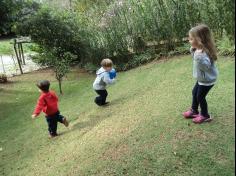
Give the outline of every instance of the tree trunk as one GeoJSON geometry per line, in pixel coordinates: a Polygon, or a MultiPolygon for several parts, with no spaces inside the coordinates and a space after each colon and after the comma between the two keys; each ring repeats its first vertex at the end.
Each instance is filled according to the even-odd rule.
{"type": "Polygon", "coordinates": [[[61,95],[63,94],[62,89],[62,79],[58,79],[59,86],[59,90],[61,95]]]}

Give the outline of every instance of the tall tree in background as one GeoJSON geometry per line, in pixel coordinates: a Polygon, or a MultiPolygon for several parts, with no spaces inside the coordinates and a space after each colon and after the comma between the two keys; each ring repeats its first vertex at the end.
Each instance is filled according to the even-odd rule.
{"type": "Polygon", "coordinates": [[[16,14],[18,9],[17,8],[17,3],[15,1],[11,0],[1,0],[0,3],[0,35],[5,35],[11,33],[11,28],[13,24],[13,23],[16,19],[16,14]]]}
{"type": "Polygon", "coordinates": [[[6,35],[10,34],[14,32],[14,27],[17,22],[23,21],[26,16],[30,16],[39,9],[39,5],[38,3],[33,1],[17,0],[1,0],[0,3],[0,36],[2,35],[6,35]]]}

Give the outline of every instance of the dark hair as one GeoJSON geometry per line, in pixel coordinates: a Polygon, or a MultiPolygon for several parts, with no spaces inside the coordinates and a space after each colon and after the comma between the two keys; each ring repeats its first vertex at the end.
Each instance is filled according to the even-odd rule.
{"type": "Polygon", "coordinates": [[[50,83],[48,80],[42,80],[40,81],[36,84],[38,88],[44,92],[48,92],[49,91],[50,83]]]}

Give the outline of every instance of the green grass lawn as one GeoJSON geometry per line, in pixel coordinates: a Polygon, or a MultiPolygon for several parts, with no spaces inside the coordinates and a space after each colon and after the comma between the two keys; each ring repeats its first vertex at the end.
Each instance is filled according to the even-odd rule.
{"type": "MultiPolygon", "coordinates": [[[[12,44],[10,39],[3,39],[5,40],[0,40],[0,55],[10,55],[14,54],[14,51],[13,44],[12,44]]],[[[35,44],[29,43],[25,43],[21,46],[23,46],[23,49],[25,54],[27,53],[31,53],[33,52],[32,50],[32,46],[35,44]]]]}
{"type": "Polygon", "coordinates": [[[117,84],[109,88],[109,99],[111,105],[105,108],[97,107],[93,102],[95,94],[91,87],[95,76],[80,72],[74,68],[63,83],[64,95],[60,97],[60,110],[70,121],[70,126],[67,130],[64,126],[60,125],[58,131],[62,135],[52,140],[48,139],[46,120],[42,114],[37,120],[31,120],[31,114],[34,108],[39,93],[35,85],[36,81],[45,78],[52,80],[52,88],[58,92],[57,84],[50,71],[37,72],[12,78],[10,83],[6,85],[1,85],[0,94],[0,149],[0,175],[5,176],[84,176],[91,175],[102,176],[119,175],[142,176],[150,175],[161,176],[233,176],[235,169],[234,164],[235,148],[234,84],[235,60],[231,58],[220,58],[218,65],[220,73],[218,82],[208,96],[209,110],[214,119],[211,123],[196,125],[190,121],[182,118],[181,113],[191,105],[191,90],[194,84],[192,76],[192,61],[190,56],[183,56],[166,61],[156,62],[119,74],[117,84]]]}

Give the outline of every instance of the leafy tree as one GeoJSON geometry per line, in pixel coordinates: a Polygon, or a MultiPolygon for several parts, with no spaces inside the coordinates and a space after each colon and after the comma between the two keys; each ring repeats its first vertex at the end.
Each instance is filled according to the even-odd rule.
{"type": "Polygon", "coordinates": [[[1,0],[0,3],[0,35],[6,35],[14,32],[14,26],[16,22],[21,21],[27,16],[29,16],[33,14],[39,8],[39,4],[33,1],[27,0],[29,1],[21,0],[1,0]]]}
{"type": "MultiPolygon", "coordinates": [[[[54,50],[40,49],[44,51],[37,54],[39,55],[33,56],[33,60],[34,60],[43,66],[52,67],[55,74],[55,78],[57,79],[59,87],[60,94],[63,94],[62,88],[62,84],[63,78],[70,70],[70,65],[72,61],[76,56],[72,54],[69,52],[62,53],[59,59],[58,55],[57,57],[58,51],[54,50]]],[[[38,51],[40,50],[39,48],[38,51]]]]}
{"type": "Polygon", "coordinates": [[[80,49],[80,44],[79,40],[77,36],[77,26],[74,24],[73,17],[66,13],[67,12],[61,13],[57,13],[48,8],[42,8],[33,16],[17,26],[17,32],[22,35],[29,35],[33,41],[39,45],[35,49],[39,54],[34,57],[35,61],[42,65],[52,67],[55,73],[57,79],[59,83],[60,93],[62,93],[61,85],[62,83],[62,78],[68,73],[70,64],[76,59],[78,58],[80,49]]]}

